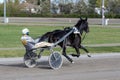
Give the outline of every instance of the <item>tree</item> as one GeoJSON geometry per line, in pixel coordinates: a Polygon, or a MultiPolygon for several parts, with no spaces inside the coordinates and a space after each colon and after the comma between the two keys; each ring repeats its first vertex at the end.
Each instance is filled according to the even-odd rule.
{"type": "Polygon", "coordinates": [[[115,14],[120,14],[120,0],[109,0],[108,5],[109,6],[107,6],[110,13],[115,14]]]}
{"type": "Polygon", "coordinates": [[[95,10],[94,10],[96,6],[96,0],[90,0],[88,1],[89,5],[88,3],[89,9],[88,10],[89,14],[94,14],[95,12],[95,10]]]}
{"type": "Polygon", "coordinates": [[[58,14],[59,6],[55,5],[57,4],[52,3],[51,6],[52,4],[51,9],[52,9],[51,12],[55,14],[58,14]]]}
{"type": "Polygon", "coordinates": [[[0,16],[3,16],[3,12],[4,4],[0,4],[0,16]]]}
{"type": "Polygon", "coordinates": [[[66,14],[70,14],[73,7],[72,8],[72,3],[67,3],[69,4],[59,4],[60,10],[61,13],[66,14]]]}
{"type": "Polygon", "coordinates": [[[42,0],[42,13],[45,14],[50,13],[50,0],[42,0]]]}
{"type": "Polygon", "coordinates": [[[12,1],[14,0],[9,0],[7,3],[7,16],[11,16],[18,15],[21,13],[22,6],[19,5],[19,0],[15,0],[15,2],[12,1]]]}
{"type": "Polygon", "coordinates": [[[42,13],[46,14],[44,13],[50,13],[50,0],[26,0],[28,3],[38,6],[38,13],[42,14],[42,13]]]}
{"type": "Polygon", "coordinates": [[[74,6],[73,10],[71,10],[75,13],[80,14],[87,14],[88,10],[87,12],[87,9],[88,8],[85,2],[83,1],[85,0],[79,0],[74,6]]]}
{"type": "Polygon", "coordinates": [[[34,4],[36,5],[38,1],[39,0],[25,0],[29,3],[34,4]]]}
{"type": "Polygon", "coordinates": [[[15,0],[14,4],[18,5],[20,3],[19,0],[15,0]]]}
{"type": "MultiPolygon", "coordinates": [[[[102,0],[96,0],[96,7],[99,7],[99,9],[102,5],[102,0]]],[[[105,8],[107,5],[109,0],[104,0],[105,8]]]]}
{"type": "Polygon", "coordinates": [[[50,0],[37,0],[37,6],[39,6],[39,10],[38,13],[42,14],[46,14],[50,13],[50,0]]]}

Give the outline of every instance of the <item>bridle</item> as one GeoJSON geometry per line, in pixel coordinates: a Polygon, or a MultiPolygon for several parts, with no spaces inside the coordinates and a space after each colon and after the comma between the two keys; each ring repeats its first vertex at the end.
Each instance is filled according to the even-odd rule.
{"type": "MultiPolygon", "coordinates": [[[[80,30],[78,30],[80,34],[79,35],[82,39],[81,40],[82,43],[85,38],[87,33],[86,31],[83,37],[82,37],[82,33],[80,31],[81,29],[80,27],[80,30]]],[[[81,25],[79,27],[83,25],[83,23],[81,23],[81,25]]],[[[76,27],[76,29],[77,29],[77,28],[76,27]]]]}

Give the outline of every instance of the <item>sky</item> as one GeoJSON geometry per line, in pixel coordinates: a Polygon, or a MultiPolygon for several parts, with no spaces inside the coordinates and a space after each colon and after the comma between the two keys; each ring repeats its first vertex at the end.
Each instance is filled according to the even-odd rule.
{"type": "Polygon", "coordinates": [[[0,0],[0,3],[4,2],[2,1],[4,0],[0,0]]]}

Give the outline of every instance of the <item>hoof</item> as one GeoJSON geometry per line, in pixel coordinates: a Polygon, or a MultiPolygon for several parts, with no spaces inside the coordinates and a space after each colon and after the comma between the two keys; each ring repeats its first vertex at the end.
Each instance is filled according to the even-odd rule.
{"type": "Polygon", "coordinates": [[[41,58],[41,55],[38,55],[38,58],[41,58]]]}
{"type": "Polygon", "coordinates": [[[91,57],[90,53],[88,53],[87,56],[90,57],[91,57]]]}
{"type": "Polygon", "coordinates": [[[81,55],[71,54],[71,56],[75,57],[79,57],[81,55]]]}
{"type": "Polygon", "coordinates": [[[71,58],[70,61],[69,59],[70,63],[74,63],[74,62],[71,58]]]}
{"type": "Polygon", "coordinates": [[[73,61],[70,63],[74,64],[76,62],[73,61]]]}

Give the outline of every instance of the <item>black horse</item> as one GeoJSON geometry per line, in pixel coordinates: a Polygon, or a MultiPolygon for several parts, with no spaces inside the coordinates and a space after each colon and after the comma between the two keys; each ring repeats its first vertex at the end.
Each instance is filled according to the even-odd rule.
{"type": "MultiPolygon", "coordinates": [[[[79,47],[80,48],[84,50],[88,53],[89,53],[87,49],[81,45],[81,36],[83,33],[84,30],[87,34],[89,32],[89,28],[87,20],[87,18],[85,19],[80,18],[80,19],[76,24],[75,26],[71,28],[69,27],[68,27],[63,30],[55,30],[51,32],[48,32],[46,33],[42,36],[41,37],[39,41],[40,42],[41,41],[45,41],[46,40],[51,43],[54,43],[61,39],[61,38],[69,32],[74,28],[76,28],[79,33],[75,33],[73,32],[65,39],[63,40],[65,41],[63,41],[58,44],[62,49],[63,50],[62,53],[72,64],[73,62],[73,61],[66,53],[66,46],[70,46],[74,48],[76,50],[77,54],[70,54],[75,57],[79,57],[80,55],[79,47]]],[[[90,55],[87,56],[90,57],[90,55]]]]}

